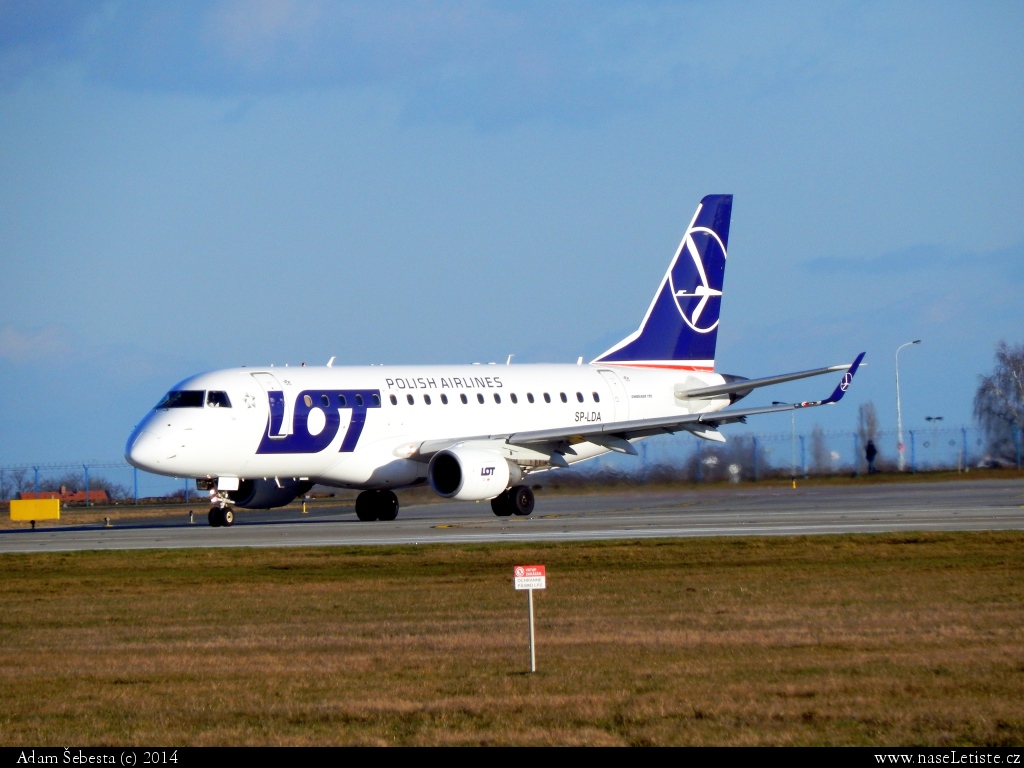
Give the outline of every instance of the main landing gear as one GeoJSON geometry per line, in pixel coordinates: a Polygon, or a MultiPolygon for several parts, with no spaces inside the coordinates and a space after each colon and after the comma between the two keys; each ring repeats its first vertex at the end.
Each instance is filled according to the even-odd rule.
{"type": "Polygon", "coordinates": [[[535,497],[529,486],[519,485],[508,489],[491,500],[491,508],[495,515],[505,517],[514,514],[518,516],[529,516],[533,512],[535,505],[535,497]]]}
{"type": "Polygon", "coordinates": [[[355,509],[358,519],[362,521],[372,521],[376,520],[387,521],[392,521],[396,519],[399,508],[399,502],[396,495],[390,491],[365,491],[356,496],[355,509]]]}
{"type": "Polygon", "coordinates": [[[229,507],[212,507],[208,516],[209,525],[213,527],[231,526],[234,522],[234,515],[233,510],[229,507]]]}

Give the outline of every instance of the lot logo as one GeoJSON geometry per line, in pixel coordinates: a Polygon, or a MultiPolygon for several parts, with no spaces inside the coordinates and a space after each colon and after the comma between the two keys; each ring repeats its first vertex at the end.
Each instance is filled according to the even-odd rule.
{"type": "Polygon", "coordinates": [[[679,258],[670,273],[670,285],[679,313],[690,328],[699,333],[707,333],[718,327],[725,263],[727,256],[725,246],[716,232],[706,227],[695,226],[687,232],[679,258]],[[690,261],[685,258],[683,252],[689,255],[690,261]]]}
{"type": "Polygon", "coordinates": [[[490,467],[485,467],[481,469],[481,477],[488,477],[493,476],[496,467],[492,466],[490,467]]]}
{"type": "Polygon", "coordinates": [[[379,390],[306,390],[298,393],[295,399],[290,424],[286,424],[286,406],[285,393],[279,390],[268,391],[269,413],[267,428],[256,451],[257,454],[309,454],[321,452],[333,442],[341,427],[341,411],[348,410],[352,412],[339,452],[353,452],[364,426],[368,409],[381,407],[379,390]]]}

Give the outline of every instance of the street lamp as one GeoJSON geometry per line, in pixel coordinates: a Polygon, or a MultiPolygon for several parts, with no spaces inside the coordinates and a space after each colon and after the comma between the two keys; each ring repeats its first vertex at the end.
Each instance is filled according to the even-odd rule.
{"type": "Polygon", "coordinates": [[[899,352],[905,347],[921,343],[921,340],[915,340],[903,344],[897,348],[895,356],[895,368],[897,408],[898,442],[897,446],[898,456],[898,470],[902,473],[905,469],[905,446],[903,440],[899,381],[898,358],[899,352]]]}

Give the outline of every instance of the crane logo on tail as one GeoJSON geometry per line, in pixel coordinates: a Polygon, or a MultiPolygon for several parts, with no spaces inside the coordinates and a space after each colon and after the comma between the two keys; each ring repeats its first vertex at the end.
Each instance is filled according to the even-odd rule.
{"type": "Polygon", "coordinates": [[[699,333],[707,333],[717,328],[719,320],[719,306],[711,302],[720,303],[722,295],[722,281],[727,253],[722,241],[713,229],[698,226],[689,230],[684,240],[683,250],[691,257],[695,269],[691,270],[685,259],[680,258],[669,276],[671,290],[681,316],[690,328],[699,333]],[[708,311],[709,303],[714,311],[708,311]]]}

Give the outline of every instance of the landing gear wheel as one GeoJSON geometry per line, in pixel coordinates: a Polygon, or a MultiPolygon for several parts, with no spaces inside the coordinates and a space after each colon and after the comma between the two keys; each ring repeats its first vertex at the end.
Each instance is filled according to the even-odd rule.
{"type": "Polygon", "coordinates": [[[234,522],[234,516],[233,511],[229,508],[214,507],[209,511],[208,520],[211,527],[231,526],[234,522]]]}
{"type": "Polygon", "coordinates": [[[397,517],[399,506],[399,502],[396,495],[390,491],[383,491],[378,493],[378,497],[376,501],[378,512],[377,519],[384,521],[394,521],[397,517]]]}
{"type": "Polygon", "coordinates": [[[489,501],[493,512],[496,516],[503,517],[507,517],[512,515],[514,510],[508,489],[489,501]]]}
{"type": "Polygon", "coordinates": [[[396,495],[390,491],[365,491],[356,496],[355,509],[358,519],[365,522],[377,520],[386,521],[392,521],[396,519],[399,508],[399,502],[396,495]]]}
{"type": "Polygon", "coordinates": [[[535,505],[535,498],[533,492],[528,486],[520,485],[512,488],[507,492],[509,497],[510,505],[515,515],[520,516],[528,516],[533,513],[535,505]]]}
{"type": "Polygon", "coordinates": [[[355,504],[355,509],[357,517],[360,521],[368,522],[373,521],[378,519],[378,506],[376,502],[376,492],[370,491],[364,491],[357,496],[355,504]]]}

